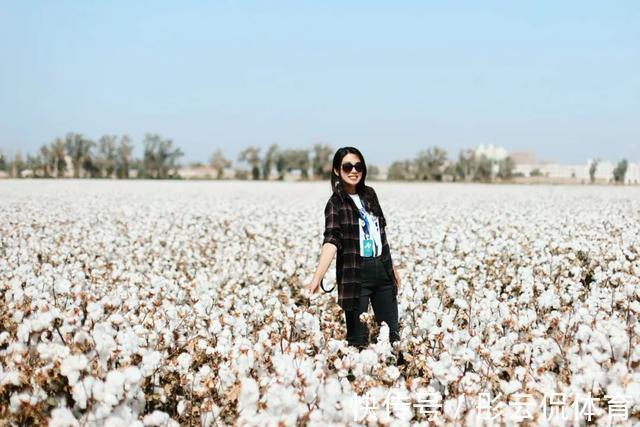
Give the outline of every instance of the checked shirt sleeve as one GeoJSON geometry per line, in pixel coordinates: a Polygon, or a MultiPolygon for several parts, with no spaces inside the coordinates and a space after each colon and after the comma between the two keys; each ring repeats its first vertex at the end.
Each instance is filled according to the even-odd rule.
{"type": "Polygon", "coordinates": [[[331,199],[327,203],[324,213],[325,213],[325,227],[323,245],[326,243],[332,243],[340,250],[342,246],[342,232],[339,219],[339,213],[331,199]]]}

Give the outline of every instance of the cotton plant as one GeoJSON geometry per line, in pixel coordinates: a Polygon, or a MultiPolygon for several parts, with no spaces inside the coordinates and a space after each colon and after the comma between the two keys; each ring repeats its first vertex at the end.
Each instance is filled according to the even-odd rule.
{"type": "MultiPolygon", "coordinates": [[[[1,251],[0,264],[0,399],[0,417],[16,424],[85,425],[297,425],[442,425],[487,423],[477,403],[486,397],[495,398],[500,420],[507,422],[518,414],[505,402],[525,393],[539,406],[550,392],[566,392],[570,398],[591,393],[601,404],[593,410],[595,423],[605,425],[616,396],[626,397],[629,423],[640,421],[640,254],[640,227],[634,216],[640,207],[637,189],[584,187],[571,189],[465,186],[415,188],[396,184],[375,184],[386,214],[392,255],[404,283],[398,297],[401,340],[396,345],[408,363],[398,367],[387,324],[375,325],[371,310],[361,318],[373,328],[373,340],[362,352],[347,345],[343,314],[336,304],[336,293],[304,299],[301,288],[315,268],[327,189],[320,185],[268,184],[258,189],[249,183],[225,183],[211,191],[186,183],[178,189],[153,182],[122,184],[87,182],[81,191],[65,182],[50,183],[57,189],[55,198],[32,182],[9,182],[0,189],[5,208],[0,214],[1,251]],[[385,410],[385,400],[419,403],[430,392],[436,404],[431,417],[417,406],[400,404],[385,410]],[[369,399],[379,407],[365,414],[353,402],[369,399]]],[[[538,425],[558,425],[562,420],[536,412],[532,421],[538,425]]],[[[335,282],[333,263],[325,282],[335,282]]]]}

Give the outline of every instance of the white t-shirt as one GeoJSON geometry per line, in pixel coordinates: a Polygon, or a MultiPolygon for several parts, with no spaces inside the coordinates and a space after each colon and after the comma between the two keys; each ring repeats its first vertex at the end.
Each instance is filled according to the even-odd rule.
{"type": "MultiPolygon", "coordinates": [[[[368,237],[374,241],[373,250],[373,256],[380,256],[382,252],[382,245],[378,217],[367,211],[366,216],[369,223],[369,230],[370,236],[368,237]]],[[[360,252],[360,256],[364,256],[364,241],[366,237],[365,235],[364,228],[365,224],[361,217],[359,219],[360,252]]],[[[363,207],[360,198],[358,194],[348,194],[354,201],[359,210],[363,207]]]]}

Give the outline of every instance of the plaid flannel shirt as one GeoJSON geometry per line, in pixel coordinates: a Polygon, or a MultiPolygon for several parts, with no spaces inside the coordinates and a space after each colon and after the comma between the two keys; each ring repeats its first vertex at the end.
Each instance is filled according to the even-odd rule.
{"type": "MultiPolygon", "coordinates": [[[[338,288],[338,303],[342,309],[346,311],[356,309],[359,300],[361,284],[361,263],[363,258],[360,253],[359,220],[358,209],[354,201],[339,184],[327,203],[325,209],[325,227],[323,244],[332,243],[337,247],[336,272],[336,280],[338,288]]],[[[381,259],[389,276],[395,285],[395,293],[397,296],[397,285],[393,269],[392,259],[385,232],[386,221],[383,213],[379,220],[382,246],[381,259]]],[[[365,185],[365,191],[372,193],[375,203],[379,205],[377,196],[373,188],[365,185]]]]}

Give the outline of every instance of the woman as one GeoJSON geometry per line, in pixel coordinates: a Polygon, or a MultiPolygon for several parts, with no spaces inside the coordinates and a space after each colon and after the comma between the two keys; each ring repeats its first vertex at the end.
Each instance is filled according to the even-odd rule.
{"type": "Polygon", "coordinates": [[[397,297],[400,281],[391,257],[385,233],[386,222],[375,192],[371,187],[365,185],[367,170],[364,158],[359,150],[353,147],[344,147],[337,150],[334,155],[331,182],[333,192],[325,207],[325,224],[324,239],[317,268],[313,277],[307,288],[310,294],[316,292],[336,253],[336,279],[338,286],[338,302],[345,314],[348,345],[363,349],[368,343],[369,328],[359,319],[361,313],[368,311],[369,299],[372,304],[376,321],[379,326],[384,320],[389,327],[389,339],[392,344],[399,340],[397,297]]]}

